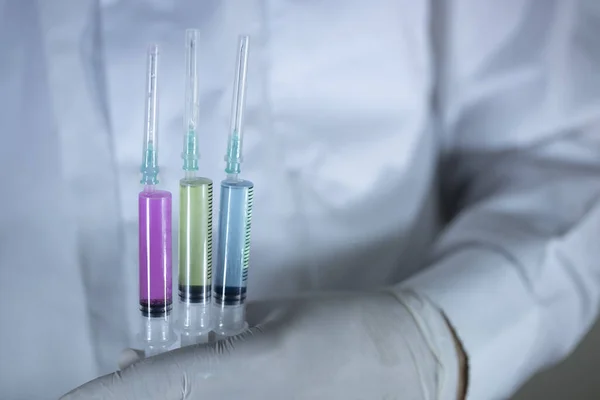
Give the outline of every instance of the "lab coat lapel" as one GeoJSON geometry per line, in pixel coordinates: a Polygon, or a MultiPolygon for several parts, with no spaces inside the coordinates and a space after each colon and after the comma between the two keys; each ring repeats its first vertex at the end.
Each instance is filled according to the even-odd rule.
{"type": "Polygon", "coordinates": [[[85,288],[89,319],[96,356],[101,372],[106,372],[113,369],[121,348],[127,344],[123,295],[121,280],[123,265],[121,257],[121,228],[116,181],[116,171],[113,161],[110,126],[104,91],[103,60],[101,43],[99,39],[100,21],[96,2],[89,0],[72,0],[59,2],[40,2],[41,22],[45,32],[44,45],[48,58],[48,78],[62,155],[63,171],[77,223],[78,244],[77,250],[85,288]]]}

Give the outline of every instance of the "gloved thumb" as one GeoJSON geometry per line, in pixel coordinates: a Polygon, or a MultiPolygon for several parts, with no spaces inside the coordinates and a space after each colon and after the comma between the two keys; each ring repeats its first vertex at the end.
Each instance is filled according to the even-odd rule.
{"type": "Polygon", "coordinates": [[[140,350],[129,348],[122,351],[119,358],[118,363],[119,370],[122,370],[135,363],[145,358],[145,354],[143,350],[140,350]]]}

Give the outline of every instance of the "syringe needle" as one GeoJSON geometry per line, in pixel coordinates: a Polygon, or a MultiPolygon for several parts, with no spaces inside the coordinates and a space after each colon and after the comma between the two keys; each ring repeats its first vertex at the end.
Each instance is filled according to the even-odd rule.
{"type": "Polygon", "coordinates": [[[199,111],[198,90],[198,48],[197,44],[199,31],[192,29],[188,29],[186,32],[186,115],[187,129],[193,131],[196,129],[199,111]]]}
{"type": "Polygon", "coordinates": [[[234,94],[232,116],[232,131],[241,135],[243,123],[243,115],[245,102],[247,75],[249,40],[249,36],[242,36],[239,38],[237,67],[234,88],[234,94]]]}
{"type": "Polygon", "coordinates": [[[199,116],[199,101],[198,78],[198,41],[199,31],[194,29],[188,29],[186,32],[186,71],[185,102],[184,133],[184,147],[182,156],[184,160],[183,169],[191,175],[193,172],[198,170],[198,160],[199,156],[197,147],[198,145],[197,132],[196,132],[199,116]]]}
{"type": "Polygon", "coordinates": [[[157,126],[158,120],[157,113],[158,103],[157,90],[158,68],[158,45],[151,45],[148,51],[147,62],[146,91],[146,107],[145,130],[143,148],[143,159],[141,168],[142,176],[141,184],[150,185],[154,185],[158,183],[157,177],[158,173],[157,148],[157,126]]]}
{"type": "Polygon", "coordinates": [[[240,173],[240,165],[243,160],[242,155],[243,122],[246,94],[247,73],[249,49],[249,36],[240,36],[238,46],[236,74],[234,81],[234,91],[232,105],[232,113],[227,152],[225,159],[227,163],[226,170],[226,174],[234,176],[240,173]]]}

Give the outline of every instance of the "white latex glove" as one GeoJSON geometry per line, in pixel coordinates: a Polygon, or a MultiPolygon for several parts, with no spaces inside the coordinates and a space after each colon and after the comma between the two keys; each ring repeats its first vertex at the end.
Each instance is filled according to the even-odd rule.
{"type": "Polygon", "coordinates": [[[190,346],[139,361],[118,372],[98,378],[65,395],[61,400],[97,399],[110,400],[242,399],[246,400],[285,399],[386,399],[418,400],[429,399],[456,400],[459,375],[458,361],[454,338],[441,312],[428,302],[411,293],[390,292],[326,295],[315,298],[300,298],[273,303],[256,303],[248,306],[249,317],[265,312],[263,322],[242,335],[215,344],[190,346]]]}

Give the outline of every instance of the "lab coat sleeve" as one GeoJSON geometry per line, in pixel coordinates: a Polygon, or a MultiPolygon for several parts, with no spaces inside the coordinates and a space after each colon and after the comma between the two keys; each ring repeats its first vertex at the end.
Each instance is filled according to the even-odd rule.
{"type": "Polygon", "coordinates": [[[444,146],[442,151],[441,174],[444,200],[453,199],[449,223],[435,244],[428,269],[401,284],[427,296],[443,310],[460,337],[469,359],[468,399],[506,399],[532,374],[562,359],[573,349],[592,324],[597,312],[600,289],[600,108],[600,1],[545,2],[527,1],[486,2],[467,0],[447,2],[443,10],[434,10],[434,39],[439,63],[437,105],[444,146]]]}

